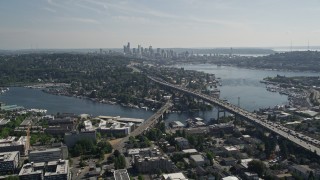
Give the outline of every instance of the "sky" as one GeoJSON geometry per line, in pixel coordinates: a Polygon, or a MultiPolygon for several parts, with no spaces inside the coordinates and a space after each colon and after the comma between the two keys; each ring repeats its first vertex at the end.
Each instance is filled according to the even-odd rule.
{"type": "Polygon", "coordinates": [[[309,41],[310,46],[320,45],[320,0],[309,0],[305,1],[299,0],[0,0],[0,49],[27,49],[34,48],[38,49],[91,48],[121,48],[126,42],[131,42],[131,47],[139,45],[146,47],[150,46],[165,48],[175,48],[180,47],[184,48],[227,47],[259,47],[298,46],[307,46],[309,41]]]}

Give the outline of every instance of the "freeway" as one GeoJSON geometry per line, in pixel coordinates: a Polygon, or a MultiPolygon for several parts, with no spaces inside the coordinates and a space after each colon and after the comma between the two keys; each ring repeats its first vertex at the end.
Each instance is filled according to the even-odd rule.
{"type": "Polygon", "coordinates": [[[157,112],[150,117],[149,117],[147,121],[146,121],[137,128],[127,136],[121,139],[118,143],[113,146],[114,150],[118,150],[121,152],[123,151],[124,145],[129,139],[129,137],[133,136],[133,137],[137,136],[141,134],[145,131],[149,129],[149,128],[154,126],[162,116],[173,104],[169,101],[165,103],[165,105],[160,108],[157,112]]]}
{"type": "Polygon", "coordinates": [[[320,141],[289,129],[279,124],[267,121],[267,120],[253,113],[247,111],[241,108],[223,100],[215,98],[197,91],[193,91],[181,86],[171,84],[158,78],[149,76],[147,77],[154,82],[166,87],[188,94],[218,106],[232,113],[244,118],[261,126],[268,130],[273,132],[287,139],[309,151],[314,152],[320,157],[320,141]]]}

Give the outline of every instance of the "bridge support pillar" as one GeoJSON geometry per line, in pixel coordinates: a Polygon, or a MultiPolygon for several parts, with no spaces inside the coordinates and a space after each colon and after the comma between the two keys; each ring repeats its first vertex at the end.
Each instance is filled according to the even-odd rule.
{"type": "Polygon", "coordinates": [[[234,119],[235,123],[233,124],[238,124],[239,121],[240,127],[242,127],[242,123],[241,118],[239,115],[235,114],[234,113],[235,121],[234,119]]]}
{"type": "Polygon", "coordinates": [[[218,107],[217,121],[218,120],[219,122],[220,117],[220,113],[223,113],[223,117],[227,116],[226,115],[226,111],[223,109],[218,107]]]}

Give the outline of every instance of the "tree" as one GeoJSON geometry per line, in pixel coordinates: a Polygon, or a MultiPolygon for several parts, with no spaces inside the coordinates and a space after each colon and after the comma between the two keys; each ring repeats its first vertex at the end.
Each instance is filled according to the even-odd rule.
{"type": "Polygon", "coordinates": [[[143,176],[140,174],[138,176],[138,180],[144,180],[143,176]]]}
{"type": "Polygon", "coordinates": [[[210,164],[211,165],[213,165],[213,153],[209,151],[206,153],[208,160],[209,158],[210,164]]]}
{"type": "Polygon", "coordinates": [[[258,160],[252,160],[254,161],[250,161],[248,164],[248,169],[249,171],[257,173],[260,176],[258,177],[262,177],[262,176],[266,170],[266,166],[262,161],[258,160]]]}

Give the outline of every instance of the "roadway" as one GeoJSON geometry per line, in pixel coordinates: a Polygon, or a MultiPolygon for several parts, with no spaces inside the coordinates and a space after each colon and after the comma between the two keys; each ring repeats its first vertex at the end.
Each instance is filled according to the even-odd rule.
{"type": "Polygon", "coordinates": [[[277,123],[270,122],[263,118],[253,113],[247,111],[241,108],[223,100],[215,98],[197,91],[193,91],[181,86],[171,84],[167,82],[160,79],[154,77],[148,76],[148,78],[154,82],[159,84],[179,91],[193,96],[204,100],[210,103],[218,106],[232,113],[240,116],[273,132],[291,141],[309,151],[314,152],[320,157],[320,141],[289,129],[277,123]]]}
{"type": "Polygon", "coordinates": [[[125,144],[129,139],[129,137],[133,136],[133,137],[137,136],[141,134],[145,131],[149,129],[149,128],[154,126],[165,112],[173,105],[169,100],[165,105],[160,108],[157,112],[150,117],[149,116],[148,120],[143,123],[137,128],[127,136],[121,139],[118,143],[113,146],[114,150],[118,150],[121,152],[123,152],[123,149],[125,144]]]}

